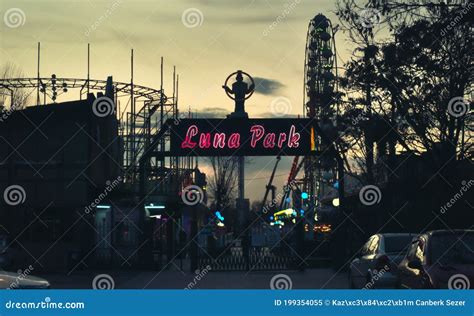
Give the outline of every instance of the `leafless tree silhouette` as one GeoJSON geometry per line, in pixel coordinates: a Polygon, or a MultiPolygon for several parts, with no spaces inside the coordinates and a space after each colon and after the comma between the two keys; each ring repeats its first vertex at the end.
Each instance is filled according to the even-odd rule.
{"type": "MultiPolygon", "coordinates": [[[[29,97],[32,91],[28,91],[25,89],[20,89],[4,87],[2,86],[0,89],[0,106],[2,109],[7,107],[14,110],[23,108],[27,105],[29,97]]],[[[0,73],[1,79],[16,78],[21,78],[25,76],[21,68],[12,63],[6,63],[0,67],[0,73]]]]}

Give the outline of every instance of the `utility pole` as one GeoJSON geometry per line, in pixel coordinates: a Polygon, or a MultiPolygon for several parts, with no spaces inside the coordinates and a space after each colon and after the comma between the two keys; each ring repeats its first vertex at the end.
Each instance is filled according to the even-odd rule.
{"type": "Polygon", "coordinates": [[[366,153],[366,165],[368,181],[370,183],[374,182],[373,170],[374,156],[372,124],[371,92],[370,79],[371,74],[369,70],[370,56],[370,46],[368,43],[364,52],[365,74],[365,90],[366,104],[366,108],[368,119],[368,124],[365,125],[364,131],[365,137],[364,137],[366,153]]]}

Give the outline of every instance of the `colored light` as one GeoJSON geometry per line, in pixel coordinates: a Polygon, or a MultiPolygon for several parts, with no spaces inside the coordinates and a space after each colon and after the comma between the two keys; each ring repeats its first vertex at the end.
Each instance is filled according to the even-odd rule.
{"type": "Polygon", "coordinates": [[[313,231],[316,232],[327,233],[331,232],[332,229],[330,224],[323,224],[321,225],[316,225],[313,227],[313,231]]]}
{"type": "Polygon", "coordinates": [[[216,211],[215,214],[217,218],[221,221],[224,221],[224,218],[219,211],[216,211]]]}
{"type": "Polygon", "coordinates": [[[308,199],[309,196],[307,192],[302,192],[301,194],[301,198],[304,199],[308,199]]]}
{"type": "Polygon", "coordinates": [[[333,184],[333,188],[338,189],[339,187],[339,182],[337,181],[333,184]]]}
{"type": "Polygon", "coordinates": [[[338,207],[340,205],[340,201],[339,198],[334,198],[336,199],[333,199],[332,203],[334,207],[338,207]]]}
{"type": "Polygon", "coordinates": [[[112,207],[108,205],[97,205],[96,208],[101,209],[109,209],[112,207]]]}
{"type": "Polygon", "coordinates": [[[155,206],[152,202],[150,205],[146,205],[145,208],[146,209],[165,209],[165,206],[161,205],[157,205],[155,206]]]}
{"type": "Polygon", "coordinates": [[[285,210],[284,210],[274,213],[274,216],[287,215],[288,215],[288,216],[293,214],[294,210],[290,208],[285,210]]]}

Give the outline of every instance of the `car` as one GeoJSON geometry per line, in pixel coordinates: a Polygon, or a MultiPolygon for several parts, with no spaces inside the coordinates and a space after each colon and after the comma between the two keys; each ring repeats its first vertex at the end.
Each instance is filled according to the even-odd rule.
{"type": "Polygon", "coordinates": [[[414,239],[404,258],[400,263],[398,268],[399,272],[399,282],[398,287],[402,288],[417,289],[473,289],[474,283],[474,230],[437,230],[422,234],[414,239]]]}
{"type": "Polygon", "coordinates": [[[50,289],[50,283],[46,280],[42,278],[36,277],[22,273],[9,272],[5,271],[0,271],[0,289],[50,289]]]}
{"type": "Polygon", "coordinates": [[[351,288],[363,288],[367,289],[378,288],[395,288],[397,284],[397,269],[398,263],[402,260],[407,248],[415,235],[407,233],[387,233],[383,234],[378,234],[371,236],[361,249],[354,260],[350,263],[349,272],[349,284],[351,288]]]}

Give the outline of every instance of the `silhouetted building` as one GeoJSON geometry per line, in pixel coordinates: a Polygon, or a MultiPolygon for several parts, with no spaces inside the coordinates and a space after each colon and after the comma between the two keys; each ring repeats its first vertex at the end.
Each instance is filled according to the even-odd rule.
{"type": "Polygon", "coordinates": [[[94,95],[89,95],[88,100],[83,100],[31,107],[13,112],[0,125],[0,192],[5,195],[0,200],[0,218],[2,234],[8,234],[13,248],[17,247],[26,258],[17,256],[18,262],[35,263],[35,268],[74,267],[82,257],[92,250],[96,243],[97,228],[94,224],[90,204],[100,198],[108,186],[120,176],[121,158],[118,135],[118,125],[115,115],[97,116],[93,110],[94,95]],[[19,201],[14,196],[7,197],[7,192],[16,193],[21,195],[19,201]]]}

